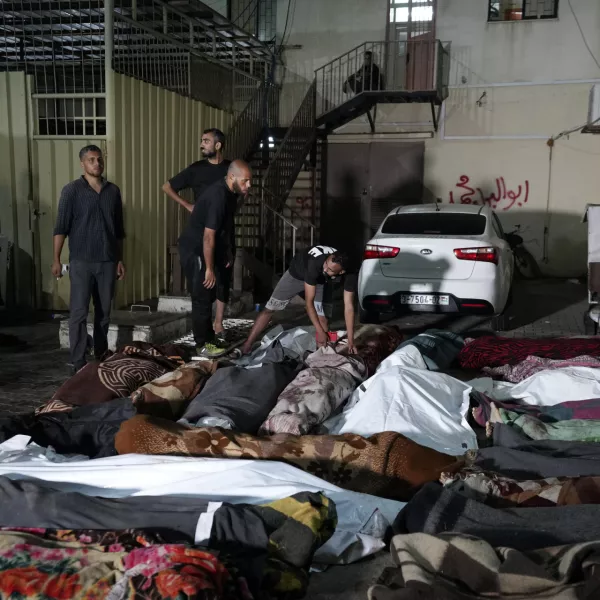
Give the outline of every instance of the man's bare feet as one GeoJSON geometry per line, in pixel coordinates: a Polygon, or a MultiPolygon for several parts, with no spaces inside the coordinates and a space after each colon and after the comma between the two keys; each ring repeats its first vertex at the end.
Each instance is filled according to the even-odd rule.
{"type": "Polygon", "coordinates": [[[243,355],[245,355],[249,354],[252,350],[252,344],[248,344],[248,341],[241,346],[241,351],[243,355]]]}

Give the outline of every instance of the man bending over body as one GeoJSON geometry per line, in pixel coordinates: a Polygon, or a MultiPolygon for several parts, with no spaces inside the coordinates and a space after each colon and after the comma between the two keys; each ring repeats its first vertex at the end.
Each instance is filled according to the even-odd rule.
{"type": "Polygon", "coordinates": [[[349,260],[346,254],[328,246],[318,245],[304,251],[298,252],[291,261],[290,266],[278,283],[265,308],[258,316],[248,338],[241,349],[246,354],[250,352],[254,343],[267,326],[274,312],[285,309],[292,298],[299,295],[304,297],[307,314],[316,329],[318,347],[327,345],[329,326],[323,310],[324,285],[339,281],[344,285],[344,314],[346,326],[349,352],[356,352],[354,341],[354,323],[355,319],[354,298],[358,276],[353,272],[347,272],[349,260]]]}

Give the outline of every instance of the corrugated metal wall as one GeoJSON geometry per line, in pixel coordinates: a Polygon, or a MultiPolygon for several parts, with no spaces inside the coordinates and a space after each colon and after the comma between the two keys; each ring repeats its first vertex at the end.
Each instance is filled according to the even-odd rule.
{"type": "MultiPolygon", "coordinates": [[[[34,284],[34,244],[30,211],[31,191],[31,181],[29,165],[29,123],[28,112],[30,108],[28,88],[28,81],[24,73],[12,72],[0,72],[0,234],[7,236],[10,243],[14,245],[11,255],[11,267],[8,273],[7,288],[0,290],[0,306],[6,303],[29,305],[33,304],[34,284]]],[[[5,261],[6,257],[1,255],[0,260],[5,261]]]]}
{"type": "Polygon", "coordinates": [[[116,304],[120,306],[157,296],[168,288],[169,262],[169,246],[175,243],[189,215],[161,191],[162,184],[189,164],[201,158],[199,149],[202,131],[212,126],[227,131],[232,117],[225,112],[129,77],[115,74],[115,133],[114,156],[107,156],[107,173],[109,178],[120,186],[124,202],[126,231],[125,258],[128,273],[125,281],[119,285],[116,304]]]}
{"type": "MultiPolygon", "coordinates": [[[[93,144],[105,149],[107,143],[101,139],[34,139],[32,143],[32,157],[31,166],[34,195],[38,210],[39,254],[38,265],[39,283],[38,306],[45,309],[64,310],[68,309],[69,304],[70,282],[68,277],[63,277],[57,281],[51,274],[51,268],[53,256],[53,233],[61,190],[68,183],[81,176],[82,172],[78,155],[82,147],[93,144]]],[[[68,239],[61,257],[63,265],[69,262],[68,239]]]]}

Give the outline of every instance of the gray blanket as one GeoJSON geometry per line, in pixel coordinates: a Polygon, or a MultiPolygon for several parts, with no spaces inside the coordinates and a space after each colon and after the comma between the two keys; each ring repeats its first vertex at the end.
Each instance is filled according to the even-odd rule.
{"type": "Polygon", "coordinates": [[[434,483],[428,483],[415,495],[398,516],[394,524],[394,533],[426,533],[434,535],[450,531],[479,537],[493,546],[507,546],[523,551],[600,539],[600,505],[576,505],[535,508],[513,508],[499,509],[488,506],[434,483]]]}
{"type": "Polygon", "coordinates": [[[600,598],[600,542],[590,542],[523,553],[506,547],[494,548],[483,540],[454,534],[435,536],[423,534],[393,537],[391,548],[392,559],[397,566],[386,569],[378,584],[369,589],[369,600],[461,600],[474,599],[523,600],[533,598],[540,600],[575,600],[600,598]]]}

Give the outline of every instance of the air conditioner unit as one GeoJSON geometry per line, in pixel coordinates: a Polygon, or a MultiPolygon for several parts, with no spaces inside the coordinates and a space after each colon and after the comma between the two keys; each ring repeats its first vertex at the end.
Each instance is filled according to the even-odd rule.
{"type": "Polygon", "coordinates": [[[590,93],[589,102],[588,117],[587,124],[582,131],[585,133],[591,133],[600,134],[600,84],[594,84],[591,89],[590,93]]]}

